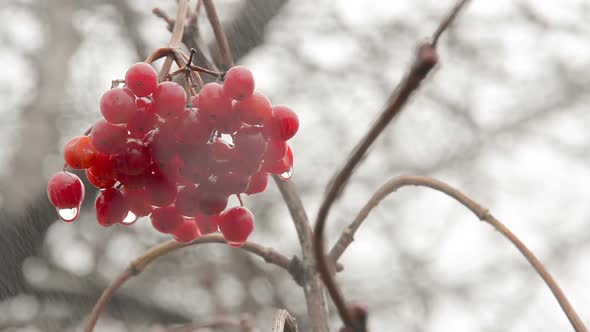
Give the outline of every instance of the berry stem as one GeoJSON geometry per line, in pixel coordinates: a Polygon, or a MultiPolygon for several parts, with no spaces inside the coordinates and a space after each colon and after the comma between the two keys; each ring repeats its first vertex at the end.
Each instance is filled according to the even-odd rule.
{"type": "MultiPolygon", "coordinates": [[[[184,30],[184,26],[186,18],[186,14],[188,9],[188,0],[180,0],[178,4],[178,8],[176,18],[172,32],[172,35],[168,47],[172,49],[176,49],[180,47],[184,30]]],[[[166,78],[171,68],[174,61],[175,53],[173,53],[168,55],[160,71],[159,76],[159,80],[162,81],[166,78]]]]}
{"type": "Polygon", "coordinates": [[[242,199],[241,194],[236,194],[236,196],[240,204],[240,206],[244,207],[244,204],[242,199]]]}
{"type": "MultiPolygon", "coordinates": [[[[94,306],[89,319],[84,329],[84,332],[92,332],[99,318],[106,306],[110,301],[117,290],[129,279],[143,272],[148,266],[159,258],[180,249],[195,245],[210,243],[215,243],[226,244],[226,242],[221,234],[212,234],[203,236],[190,243],[180,243],[174,240],[168,241],[147,250],[144,254],[132,261],[128,267],[104,290],[101,296],[94,306]]],[[[264,259],[267,262],[275,265],[291,272],[291,260],[284,255],[269,247],[265,247],[256,243],[251,242],[247,242],[240,248],[264,259]]]]}
{"type": "Polygon", "coordinates": [[[587,330],[582,321],[555,280],[545,267],[533,253],[529,250],[525,244],[502,223],[497,219],[485,208],[458,190],[443,182],[432,178],[419,176],[401,176],[389,180],[378,189],[360,211],[354,220],[346,229],[342,234],[330,252],[330,258],[332,263],[336,262],[352,241],[354,235],[372,210],[384,199],[401,188],[409,186],[418,186],[430,188],[446,194],[460,203],[476,215],[479,219],[488,223],[498,231],[518,249],[543,280],[550,289],[556,299],[576,332],[586,332],[587,330]]]}
{"type": "Polygon", "coordinates": [[[234,62],[229,44],[223,28],[221,24],[218,16],[216,10],[213,0],[203,0],[203,4],[214,33],[216,41],[218,45],[220,50],[222,68],[226,70],[233,66],[234,62]]]}
{"type": "Polygon", "coordinates": [[[111,87],[111,89],[118,87],[119,84],[125,83],[125,80],[123,79],[114,79],[116,80],[112,80],[111,87]]]}
{"type": "Polygon", "coordinates": [[[168,47],[164,47],[166,48],[159,48],[150,55],[145,61],[146,63],[150,64],[159,59],[165,56],[167,56],[173,53],[172,49],[168,47]]]}

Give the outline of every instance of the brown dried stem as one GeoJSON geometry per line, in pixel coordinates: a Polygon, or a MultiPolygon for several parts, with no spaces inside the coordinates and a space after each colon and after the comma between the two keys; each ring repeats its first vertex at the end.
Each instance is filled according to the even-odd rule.
{"type": "Polygon", "coordinates": [[[330,253],[331,259],[337,260],[344,251],[353,240],[353,236],[373,209],[386,197],[401,188],[407,186],[418,186],[427,187],[441,192],[456,200],[476,215],[481,220],[486,222],[492,226],[515,246],[532,266],[547,285],[558,302],[576,332],[588,332],[580,318],[555,280],[544,266],[539,260],[526,246],[523,242],[485,208],[458,190],[443,182],[432,178],[420,176],[401,176],[388,181],[379,188],[360,211],[354,220],[343,233],[330,253]]]}
{"type": "MultiPolygon", "coordinates": [[[[83,332],[91,332],[104,309],[116,291],[129,279],[139,274],[153,262],[159,258],[182,248],[201,244],[212,243],[220,243],[225,244],[222,234],[211,234],[203,236],[192,242],[184,244],[173,240],[167,241],[148,250],[142,255],[130,263],[129,267],[122,272],[105,290],[95,305],[85,328],[83,332]]],[[[280,267],[290,272],[291,261],[289,258],[271,248],[262,246],[252,242],[246,242],[240,249],[244,250],[261,257],[267,262],[280,267]]]]}
{"type": "Polygon", "coordinates": [[[218,16],[214,5],[213,0],[203,0],[203,5],[207,14],[208,19],[212,27],[215,37],[217,44],[218,44],[221,58],[221,63],[224,70],[228,69],[234,65],[234,63],[230,47],[225,33],[218,16]]]}
{"type": "MultiPolygon", "coordinates": [[[[188,0],[180,0],[178,3],[178,9],[176,15],[176,19],[172,31],[172,35],[168,47],[173,50],[179,48],[181,44],[184,31],[184,26],[187,14],[188,6],[188,0]]],[[[166,78],[170,70],[175,59],[174,60],[175,54],[169,54],[166,59],[160,71],[159,76],[159,80],[162,81],[166,78]]],[[[156,11],[154,9],[154,14],[156,11]]]]}
{"type": "MultiPolygon", "coordinates": [[[[355,322],[354,316],[348,306],[340,289],[334,280],[329,263],[325,255],[324,236],[325,223],[331,207],[342,191],[357,166],[373,143],[395,116],[399,114],[410,97],[438,61],[438,57],[433,42],[425,41],[419,45],[415,59],[408,73],[388,101],[388,105],[364,137],[354,149],[349,158],[330,183],[317,215],[314,236],[314,252],[318,265],[318,269],[327,289],[335,304],[342,320],[346,326],[363,332],[367,327],[359,326],[360,322],[355,322]]],[[[466,1],[460,1],[459,5],[455,5],[447,16],[441,23],[433,36],[437,40],[454,19],[466,1]]]]}

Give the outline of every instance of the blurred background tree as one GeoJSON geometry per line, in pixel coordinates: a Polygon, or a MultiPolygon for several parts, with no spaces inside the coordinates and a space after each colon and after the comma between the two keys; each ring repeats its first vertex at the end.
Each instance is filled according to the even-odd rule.
{"type": "MultiPolygon", "coordinates": [[[[559,281],[587,322],[590,318],[582,309],[590,307],[590,291],[586,285],[589,268],[587,184],[590,180],[588,93],[590,83],[589,4],[583,1],[474,1],[439,45],[441,64],[397,121],[380,138],[331,213],[327,241],[331,243],[380,183],[397,174],[429,174],[453,184],[490,208],[536,252],[559,281]]],[[[99,117],[98,100],[113,78],[121,78],[129,64],[143,60],[151,51],[166,44],[169,37],[165,22],[150,13],[154,6],[173,14],[174,1],[139,1],[6,0],[0,7],[0,99],[1,129],[0,176],[0,329],[8,331],[78,331],[102,290],[135,256],[164,239],[146,224],[103,229],[94,222],[92,193],[88,193],[87,208],[75,224],[56,223],[56,214],[45,198],[46,179],[63,164],[60,149],[68,138],[84,131],[99,117]]],[[[310,215],[314,217],[330,177],[374,119],[411,60],[416,43],[434,29],[451,2],[428,0],[396,2],[343,0],[330,2],[257,0],[225,0],[216,2],[238,62],[253,68],[258,87],[275,103],[292,105],[301,117],[301,131],[294,141],[295,181],[310,215]]],[[[369,306],[371,330],[438,331],[552,331],[569,329],[567,321],[544,285],[512,247],[452,201],[437,193],[404,189],[375,210],[341,261],[346,268],[338,277],[347,295],[369,306]]],[[[302,331],[309,330],[303,293],[287,273],[242,252],[218,244],[187,249],[163,259],[119,291],[98,324],[97,331],[158,331],[170,324],[204,320],[221,314],[236,317],[246,313],[263,332],[276,308],[287,308],[297,319],[302,331]]],[[[297,237],[275,185],[265,193],[247,200],[258,220],[253,239],[290,255],[299,254],[297,237]]],[[[214,40],[208,25],[200,24],[205,44],[214,40]]]]}

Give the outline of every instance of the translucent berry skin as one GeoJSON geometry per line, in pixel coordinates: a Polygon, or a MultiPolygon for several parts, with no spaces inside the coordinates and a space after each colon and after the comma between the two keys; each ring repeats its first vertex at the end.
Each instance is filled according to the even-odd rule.
{"type": "Polygon", "coordinates": [[[226,96],[223,88],[224,87],[217,83],[208,83],[200,90],[196,105],[201,113],[206,117],[212,125],[216,125],[218,120],[228,118],[232,112],[232,103],[230,98],[226,96]]]}
{"type": "Polygon", "coordinates": [[[150,162],[151,157],[148,148],[140,141],[131,139],[127,141],[125,149],[121,152],[117,159],[117,168],[119,172],[129,175],[138,175],[143,173],[148,166],[150,162]]]}
{"type": "Polygon", "coordinates": [[[158,79],[156,70],[152,66],[148,64],[143,62],[139,62],[131,66],[127,71],[125,77],[125,83],[128,88],[138,97],[143,97],[151,95],[155,90],[158,83],[158,79]]]}
{"type": "Polygon", "coordinates": [[[129,211],[129,206],[127,200],[120,191],[114,188],[110,188],[100,192],[95,201],[96,215],[98,223],[102,226],[107,227],[120,222],[126,217],[129,211]]]}
{"type": "Polygon", "coordinates": [[[231,246],[236,247],[242,246],[247,240],[254,228],[254,215],[245,207],[238,206],[229,209],[223,213],[221,215],[219,219],[219,229],[227,243],[231,246]]]}
{"type": "Polygon", "coordinates": [[[144,216],[146,216],[150,214],[152,210],[152,206],[147,203],[145,197],[145,193],[143,189],[135,190],[124,187],[120,190],[127,200],[129,205],[129,210],[135,214],[138,218],[144,216]]]}
{"type": "Polygon", "coordinates": [[[293,110],[286,106],[275,106],[272,110],[272,118],[270,124],[270,138],[272,139],[286,141],[293,137],[297,132],[299,128],[299,120],[297,114],[293,110]]]}
{"type": "Polygon", "coordinates": [[[270,120],[273,114],[272,109],[272,105],[269,99],[263,94],[257,91],[253,95],[234,104],[234,108],[240,115],[242,122],[251,125],[261,125],[270,120]]]}
{"type": "Polygon", "coordinates": [[[220,213],[226,208],[228,201],[228,197],[222,194],[203,189],[199,190],[197,200],[199,213],[212,216],[220,213]]]}
{"type": "Polygon", "coordinates": [[[162,233],[169,234],[173,233],[175,230],[183,224],[184,220],[174,205],[169,205],[169,206],[157,208],[152,211],[150,218],[155,229],[162,233]]]}
{"type": "Polygon", "coordinates": [[[207,142],[211,136],[212,132],[212,128],[206,118],[199,113],[196,109],[187,109],[181,116],[179,120],[176,132],[176,137],[178,142],[190,144],[203,144],[207,142]]]}
{"type": "Polygon", "coordinates": [[[248,68],[241,66],[236,66],[231,68],[226,72],[223,86],[225,92],[228,97],[234,100],[242,100],[252,96],[255,88],[255,83],[254,78],[252,72],[248,68]]]}
{"type": "Polygon", "coordinates": [[[285,141],[273,140],[272,139],[267,142],[267,148],[264,154],[263,158],[265,162],[272,162],[280,160],[284,157],[287,152],[287,144],[285,141]]]}
{"type": "Polygon", "coordinates": [[[126,126],[129,133],[130,137],[140,139],[144,137],[150,130],[154,129],[158,122],[158,118],[156,114],[151,111],[151,101],[144,101],[143,99],[139,99],[135,102],[138,106],[138,109],[134,114],[127,122],[126,126]]]}
{"type": "Polygon", "coordinates": [[[100,104],[101,113],[108,122],[115,124],[120,124],[125,123],[134,115],[137,108],[135,102],[135,98],[130,90],[125,88],[114,88],[106,91],[101,97],[100,104]]]}
{"type": "Polygon", "coordinates": [[[192,217],[198,210],[198,190],[195,185],[189,184],[178,189],[177,198],[175,204],[180,214],[187,217],[192,217]]]}
{"type": "Polygon", "coordinates": [[[153,94],[153,111],[162,117],[167,118],[179,115],[184,112],[187,101],[187,97],[184,88],[175,82],[167,81],[158,84],[153,94]]]}
{"type": "Polygon", "coordinates": [[[115,184],[116,180],[113,178],[95,175],[92,171],[92,169],[86,169],[85,173],[87,178],[91,184],[98,188],[106,189],[111,187],[115,184]]]}
{"type": "Polygon", "coordinates": [[[125,148],[127,136],[127,130],[125,126],[112,124],[103,119],[99,119],[94,125],[90,136],[95,146],[99,151],[107,154],[111,154],[119,152],[125,148]]]}
{"type": "Polygon", "coordinates": [[[211,216],[198,213],[193,217],[202,235],[218,232],[218,224],[220,216],[216,215],[211,216]]]}
{"type": "Polygon", "coordinates": [[[249,185],[248,186],[244,193],[251,195],[263,192],[266,190],[268,183],[268,173],[264,172],[259,172],[251,176],[249,185]]]}
{"type": "Polygon", "coordinates": [[[68,165],[72,168],[77,169],[85,169],[91,167],[98,153],[95,146],[90,137],[86,136],[76,136],[67,143],[64,148],[64,159],[68,165]]]}
{"type": "Polygon", "coordinates": [[[287,151],[285,155],[281,160],[274,162],[265,162],[262,168],[269,173],[274,174],[282,174],[291,170],[293,166],[293,154],[291,148],[287,145],[287,151]]]}
{"type": "Polygon", "coordinates": [[[159,172],[154,173],[156,174],[149,174],[146,180],[145,189],[146,201],[150,204],[156,206],[162,207],[173,203],[176,198],[177,193],[177,189],[174,183],[168,180],[166,176],[159,172]]]}
{"type": "Polygon", "coordinates": [[[65,171],[61,171],[54,174],[48,181],[47,194],[52,205],[58,209],[68,209],[80,207],[85,195],[85,190],[84,185],[78,176],[72,173],[65,171]]]}
{"type": "Polygon", "coordinates": [[[199,230],[195,222],[195,220],[191,219],[185,219],[181,225],[174,230],[173,235],[175,240],[182,243],[188,243],[196,239],[201,235],[199,230]]]}

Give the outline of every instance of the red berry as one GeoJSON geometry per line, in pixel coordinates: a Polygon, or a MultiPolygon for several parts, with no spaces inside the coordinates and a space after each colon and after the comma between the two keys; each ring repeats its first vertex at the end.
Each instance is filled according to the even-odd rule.
{"type": "Polygon", "coordinates": [[[189,109],[180,117],[176,131],[176,135],[178,142],[192,144],[202,144],[207,142],[211,136],[212,132],[212,129],[207,119],[194,109],[189,109]]]}
{"type": "Polygon", "coordinates": [[[211,124],[216,125],[218,120],[226,118],[232,113],[232,103],[230,98],[226,96],[222,86],[219,84],[214,82],[207,84],[200,90],[197,103],[197,106],[202,114],[206,116],[211,124]]]}
{"type": "Polygon", "coordinates": [[[187,217],[192,217],[198,210],[198,190],[196,186],[191,184],[179,188],[175,204],[180,214],[187,217]]]}
{"type": "Polygon", "coordinates": [[[148,96],[154,92],[156,88],[158,82],[158,78],[156,70],[152,66],[148,64],[143,62],[139,62],[131,66],[127,71],[125,77],[125,83],[128,88],[138,97],[143,97],[148,96]]]}
{"type": "Polygon", "coordinates": [[[136,190],[144,188],[147,180],[147,174],[143,173],[136,175],[129,175],[124,173],[120,173],[117,178],[119,182],[127,188],[136,190]]]}
{"type": "Polygon", "coordinates": [[[262,132],[262,128],[253,126],[243,126],[236,134],[234,140],[235,147],[234,148],[236,152],[243,157],[260,162],[266,150],[266,141],[262,132]]]}
{"type": "Polygon", "coordinates": [[[200,186],[198,191],[197,198],[198,211],[203,214],[210,215],[216,215],[222,212],[226,208],[228,201],[228,197],[220,193],[201,188],[205,186],[200,186]]]}
{"type": "Polygon", "coordinates": [[[292,171],[293,165],[293,155],[292,151],[288,145],[287,152],[284,157],[280,160],[275,162],[267,162],[265,161],[263,165],[263,169],[268,172],[274,174],[281,174],[286,173],[292,171]]]}
{"type": "Polygon", "coordinates": [[[201,235],[199,230],[195,222],[195,220],[191,219],[185,219],[181,225],[174,230],[173,235],[176,241],[183,243],[188,243],[196,239],[201,235]]]}
{"type": "Polygon", "coordinates": [[[252,232],[254,228],[254,215],[245,207],[238,206],[229,209],[222,214],[219,219],[219,229],[228,244],[234,247],[240,247],[245,243],[252,232]]]}
{"type": "Polygon", "coordinates": [[[287,144],[285,141],[273,140],[272,139],[267,142],[267,148],[264,154],[263,158],[265,162],[272,162],[280,160],[284,157],[287,151],[287,144]]]}
{"type": "Polygon", "coordinates": [[[138,109],[134,114],[128,121],[126,125],[127,129],[129,132],[129,136],[140,139],[144,137],[150,130],[154,129],[158,122],[158,116],[151,111],[151,101],[147,102],[142,99],[137,99],[136,104],[138,105],[138,109]],[[140,106],[141,103],[144,106],[140,106]]]}
{"type": "Polygon", "coordinates": [[[268,173],[264,172],[261,171],[251,176],[250,182],[247,188],[244,192],[245,193],[249,195],[264,192],[268,184],[268,173]]]}
{"type": "Polygon", "coordinates": [[[240,115],[242,121],[247,124],[254,125],[261,125],[270,120],[272,116],[272,106],[270,101],[265,95],[261,93],[256,91],[253,95],[243,100],[239,101],[234,104],[234,108],[240,115]]]}
{"type": "MultiPolygon", "coordinates": [[[[104,183],[109,182],[117,178],[116,165],[114,155],[98,152],[96,155],[94,162],[91,168],[89,168],[87,174],[91,172],[92,176],[98,181],[93,181],[89,176],[89,180],[96,186],[100,188],[106,188],[104,183]]],[[[106,187],[110,187],[113,185],[109,185],[106,187]]]]}
{"type": "Polygon", "coordinates": [[[218,231],[218,225],[219,215],[213,215],[213,216],[197,213],[195,216],[195,221],[199,229],[201,234],[204,235],[216,232],[218,231]]]}
{"type": "Polygon", "coordinates": [[[224,193],[228,195],[233,194],[238,194],[246,191],[250,182],[250,176],[242,174],[230,172],[219,175],[216,184],[216,190],[224,193]]]}
{"type": "Polygon", "coordinates": [[[114,188],[110,188],[100,192],[95,201],[96,215],[98,223],[102,226],[107,227],[123,221],[129,212],[129,206],[127,200],[120,191],[114,188]]]}
{"type": "Polygon", "coordinates": [[[91,184],[98,188],[106,189],[111,187],[115,184],[116,180],[113,178],[106,177],[102,176],[98,176],[93,173],[91,169],[86,169],[85,173],[87,178],[91,184]]]}
{"type": "Polygon", "coordinates": [[[153,227],[157,230],[162,233],[172,233],[179,227],[183,224],[184,220],[174,205],[170,205],[163,207],[157,208],[152,211],[150,218],[152,222],[153,227]]]}
{"type": "Polygon", "coordinates": [[[145,189],[146,201],[150,204],[156,206],[165,206],[170,204],[174,202],[177,193],[177,189],[174,183],[168,180],[163,174],[159,172],[155,172],[154,174],[148,174],[146,180],[145,189]]]}
{"type": "Polygon", "coordinates": [[[54,174],[48,181],[47,194],[52,205],[58,209],[66,209],[79,208],[85,196],[85,190],[84,185],[78,176],[72,173],[64,171],[61,171],[54,174]]]}
{"type": "Polygon", "coordinates": [[[101,97],[100,104],[101,113],[108,122],[115,124],[121,124],[127,122],[135,113],[137,109],[135,102],[135,98],[130,90],[125,88],[114,88],[106,91],[101,97]]]}
{"type": "Polygon", "coordinates": [[[143,189],[135,190],[125,187],[120,190],[127,200],[129,205],[129,210],[133,213],[139,218],[140,217],[146,216],[150,214],[152,210],[152,206],[146,202],[145,192],[143,189]]]}
{"type": "Polygon", "coordinates": [[[239,130],[242,125],[242,121],[241,121],[239,112],[234,108],[232,107],[231,111],[223,116],[219,116],[216,120],[215,125],[216,129],[221,133],[230,134],[234,134],[238,130],[239,130]]]}
{"type": "Polygon", "coordinates": [[[97,151],[90,137],[86,136],[76,136],[67,143],[64,148],[64,158],[66,162],[71,168],[78,169],[85,169],[91,167],[96,157],[97,151]]]}
{"type": "Polygon", "coordinates": [[[109,154],[117,153],[124,149],[127,137],[127,130],[125,126],[112,124],[108,122],[104,119],[100,119],[93,127],[91,133],[91,138],[96,148],[100,151],[109,154]]]}
{"type": "Polygon", "coordinates": [[[175,82],[167,81],[158,84],[153,94],[153,109],[155,113],[165,118],[179,115],[184,112],[187,100],[186,94],[184,88],[175,82]]]}
{"type": "Polygon", "coordinates": [[[208,149],[208,168],[216,172],[223,172],[229,170],[233,155],[233,150],[229,144],[225,139],[221,138],[215,138],[213,143],[207,145],[208,149]]]}
{"type": "Polygon", "coordinates": [[[272,112],[272,117],[270,131],[270,138],[272,139],[286,141],[293,137],[298,130],[299,126],[299,120],[297,114],[293,110],[286,106],[274,106],[272,112]]]}
{"type": "Polygon", "coordinates": [[[252,72],[248,68],[241,66],[236,66],[231,68],[226,72],[223,86],[224,90],[228,97],[235,100],[242,100],[249,97],[253,94],[255,86],[254,78],[252,72]]]}
{"type": "Polygon", "coordinates": [[[138,175],[143,173],[150,163],[151,157],[147,147],[140,141],[129,139],[124,150],[119,155],[116,159],[118,172],[130,175],[138,175]]]}
{"type": "Polygon", "coordinates": [[[164,164],[170,162],[176,155],[176,148],[177,146],[174,128],[167,126],[158,128],[151,131],[144,137],[143,141],[148,146],[152,160],[159,164],[164,164]]]}

